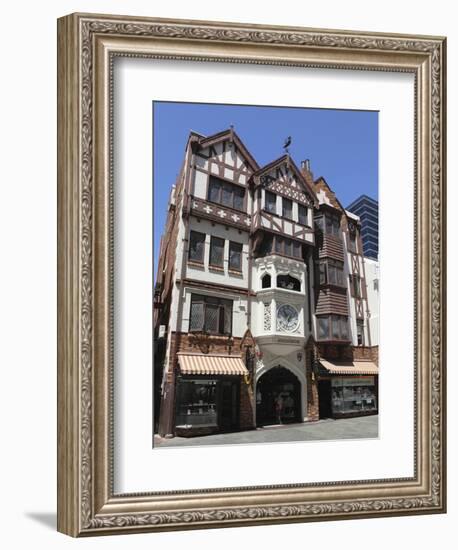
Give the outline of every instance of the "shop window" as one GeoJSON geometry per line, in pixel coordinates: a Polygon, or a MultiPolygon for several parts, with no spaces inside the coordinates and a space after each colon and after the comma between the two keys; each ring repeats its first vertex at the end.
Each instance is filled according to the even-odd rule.
{"type": "Polygon", "coordinates": [[[242,271],[242,251],[243,247],[241,243],[234,242],[230,241],[229,246],[229,269],[238,271],[242,271]]]}
{"type": "Polygon", "coordinates": [[[244,210],[244,205],[245,189],[243,188],[220,179],[214,176],[210,176],[207,199],[210,201],[232,208],[239,210],[244,210]]]}
{"type": "Polygon", "coordinates": [[[225,240],[217,237],[212,236],[210,242],[210,256],[209,265],[217,267],[224,267],[224,248],[225,240]]]}
{"type": "Polygon", "coordinates": [[[181,426],[212,427],[217,425],[217,381],[199,379],[195,380],[181,379],[177,385],[177,402],[176,425],[181,426]]]}
{"type": "Polygon", "coordinates": [[[261,282],[262,284],[262,288],[271,288],[271,275],[269,274],[265,274],[262,278],[261,282]]]}
{"type": "Polygon", "coordinates": [[[276,214],[276,196],[275,194],[268,191],[265,191],[265,210],[271,213],[272,213],[276,214]]]}
{"type": "Polygon", "coordinates": [[[277,287],[289,290],[299,291],[300,293],[301,287],[301,281],[293,277],[288,274],[289,275],[278,275],[277,278],[277,287]]]}
{"type": "Polygon", "coordinates": [[[283,197],[282,200],[282,215],[283,217],[288,219],[292,219],[292,204],[293,204],[291,200],[283,197]]]}
{"type": "Polygon", "coordinates": [[[347,377],[349,378],[333,377],[331,384],[332,389],[331,396],[331,404],[333,414],[350,414],[358,412],[372,412],[377,410],[377,400],[374,377],[347,377]]]}
{"type": "Polygon", "coordinates": [[[301,204],[298,204],[298,223],[302,225],[308,225],[308,211],[307,207],[301,204]]]}
{"type": "Polygon", "coordinates": [[[197,262],[203,263],[204,259],[205,239],[206,235],[202,233],[194,231],[190,231],[189,248],[189,252],[188,256],[190,260],[197,262]]]}
{"type": "Polygon", "coordinates": [[[232,300],[227,300],[209,296],[197,295],[193,294],[191,298],[191,303],[189,329],[192,332],[198,332],[202,331],[215,334],[225,334],[230,335],[232,331],[232,316],[233,304],[232,300]]]}

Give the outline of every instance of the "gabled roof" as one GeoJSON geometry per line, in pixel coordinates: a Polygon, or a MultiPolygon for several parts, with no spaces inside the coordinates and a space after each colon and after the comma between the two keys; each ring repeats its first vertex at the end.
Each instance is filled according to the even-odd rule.
{"type": "MultiPolygon", "coordinates": [[[[355,221],[354,214],[349,213],[342,205],[335,193],[334,193],[324,177],[320,176],[315,182],[315,185],[321,182],[323,183],[329,192],[333,201],[337,202],[337,207],[332,204],[324,203],[320,203],[320,206],[325,206],[339,210],[341,210],[343,215],[355,221]]],[[[359,217],[357,222],[359,224],[359,217]]]]}
{"type": "Polygon", "coordinates": [[[229,140],[235,143],[238,149],[240,150],[254,172],[260,168],[257,162],[251,154],[235,131],[231,128],[220,132],[207,137],[203,136],[199,138],[197,142],[199,146],[203,148],[211,146],[224,141],[229,140]]]}
{"type": "MultiPolygon", "coordinates": [[[[260,175],[261,176],[269,172],[279,166],[286,164],[291,171],[295,174],[298,182],[302,183],[305,191],[309,194],[312,199],[314,203],[318,204],[317,197],[315,191],[311,186],[307,180],[292,159],[289,154],[284,154],[284,155],[262,167],[254,173],[253,172],[252,179],[260,179],[260,175]]],[[[260,181],[254,185],[260,185],[260,181]]]]}

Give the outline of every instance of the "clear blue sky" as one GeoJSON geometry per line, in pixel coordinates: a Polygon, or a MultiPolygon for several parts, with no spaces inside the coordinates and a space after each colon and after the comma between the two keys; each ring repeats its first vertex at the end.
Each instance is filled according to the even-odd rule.
{"type": "Polygon", "coordinates": [[[322,175],[331,187],[344,207],[360,195],[365,194],[378,200],[378,112],[325,109],[318,109],[162,102],[153,102],[154,120],[154,224],[154,265],[156,270],[160,239],[164,228],[166,216],[166,208],[171,187],[174,183],[180,169],[189,132],[193,130],[204,135],[210,135],[229,128],[231,124],[260,166],[264,165],[284,154],[283,143],[287,136],[293,137],[289,152],[299,167],[301,160],[310,159],[314,179],[322,175]]]}

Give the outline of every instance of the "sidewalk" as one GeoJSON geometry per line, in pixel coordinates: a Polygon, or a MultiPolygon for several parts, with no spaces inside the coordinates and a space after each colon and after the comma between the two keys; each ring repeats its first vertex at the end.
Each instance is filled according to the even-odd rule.
{"type": "Polygon", "coordinates": [[[270,426],[247,431],[219,434],[189,438],[177,437],[170,439],[165,439],[154,435],[154,447],[159,448],[189,446],[216,445],[227,444],[225,445],[277,442],[306,441],[372,438],[378,438],[378,415],[373,416],[335,420],[331,419],[321,420],[317,422],[270,426]]]}

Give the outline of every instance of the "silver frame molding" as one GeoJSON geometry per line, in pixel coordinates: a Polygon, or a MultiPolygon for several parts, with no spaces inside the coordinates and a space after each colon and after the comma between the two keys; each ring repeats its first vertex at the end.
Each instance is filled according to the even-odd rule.
{"type": "Polygon", "coordinates": [[[445,37],[397,35],[246,24],[86,14],[74,14],[58,19],[58,531],[75,536],[236,526],[445,512],[446,482],[445,457],[445,244],[445,37]],[[112,420],[113,339],[112,332],[113,225],[112,200],[112,60],[117,56],[346,69],[409,72],[415,75],[415,305],[415,474],[413,478],[236,488],[119,495],[113,493],[112,420]]]}

